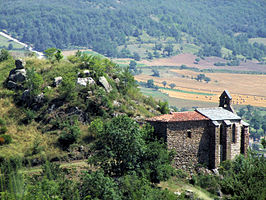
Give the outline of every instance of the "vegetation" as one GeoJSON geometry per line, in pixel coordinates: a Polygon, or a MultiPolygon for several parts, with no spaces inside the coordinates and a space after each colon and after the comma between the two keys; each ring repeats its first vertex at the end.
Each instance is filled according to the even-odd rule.
{"type": "Polygon", "coordinates": [[[206,56],[222,56],[221,48],[227,48],[231,53],[223,57],[230,59],[238,55],[242,55],[248,59],[254,58],[261,61],[265,55],[265,45],[256,42],[250,43],[248,39],[255,38],[265,38],[265,24],[263,20],[265,17],[264,4],[263,0],[252,2],[240,0],[231,2],[217,1],[210,1],[207,3],[203,1],[168,0],[167,2],[156,0],[151,4],[149,0],[141,1],[131,1],[127,0],[118,2],[115,0],[108,1],[104,0],[90,1],[79,0],[75,1],[68,0],[63,3],[59,0],[54,1],[50,0],[44,0],[29,3],[25,0],[18,0],[14,1],[8,0],[3,2],[0,11],[0,27],[6,30],[14,36],[24,42],[33,44],[36,49],[43,51],[48,48],[54,47],[62,49],[73,47],[80,47],[91,48],[95,51],[109,57],[129,57],[139,61],[140,53],[136,53],[136,46],[144,46],[144,52],[141,57],[150,59],[154,57],[169,56],[179,53],[185,50],[186,46],[195,46],[200,49],[197,53],[199,57],[206,56]],[[40,8],[43,12],[37,12],[40,8]]]}

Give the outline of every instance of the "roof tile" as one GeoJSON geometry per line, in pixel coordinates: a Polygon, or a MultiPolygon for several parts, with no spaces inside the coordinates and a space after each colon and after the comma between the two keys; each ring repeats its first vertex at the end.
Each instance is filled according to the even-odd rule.
{"type": "Polygon", "coordinates": [[[168,122],[173,122],[190,121],[206,120],[210,120],[208,118],[198,112],[194,111],[187,111],[185,112],[176,112],[169,114],[162,115],[147,119],[147,121],[151,121],[168,122]]]}

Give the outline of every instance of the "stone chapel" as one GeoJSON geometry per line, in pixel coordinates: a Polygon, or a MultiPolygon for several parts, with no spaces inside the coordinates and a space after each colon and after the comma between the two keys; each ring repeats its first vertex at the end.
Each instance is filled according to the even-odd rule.
{"type": "Polygon", "coordinates": [[[155,134],[159,137],[164,139],[169,149],[176,151],[176,154],[174,158],[174,163],[176,167],[186,169],[191,169],[198,164],[201,164],[211,169],[217,168],[222,161],[226,160],[230,160],[240,153],[246,155],[249,142],[249,125],[240,118],[235,112],[231,104],[232,102],[232,96],[225,90],[220,97],[219,107],[207,108],[198,108],[194,111],[180,112],[176,112],[169,114],[162,115],[147,119],[146,121],[150,123],[154,128],[155,134]]]}

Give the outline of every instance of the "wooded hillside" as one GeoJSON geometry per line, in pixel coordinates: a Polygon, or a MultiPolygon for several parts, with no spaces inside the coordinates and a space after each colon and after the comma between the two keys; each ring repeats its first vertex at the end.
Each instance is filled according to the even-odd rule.
{"type": "Polygon", "coordinates": [[[1,0],[0,15],[0,29],[6,30],[22,41],[33,44],[35,48],[42,51],[50,47],[64,48],[83,47],[90,48],[107,56],[114,57],[124,57],[134,53],[125,51],[127,46],[133,39],[140,44],[147,42],[154,42],[164,40],[165,44],[165,50],[169,56],[172,53],[171,48],[174,43],[189,43],[194,44],[200,47],[199,56],[221,56],[221,48],[224,47],[232,51],[232,55],[243,55],[247,58],[254,58],[261,60],[265,55],[266,50],[264,45],[257,43],[249,44],[247,38],[266,37],[265,9],[266,5],[265,0],[249,1],[241,0],[231,1],[227,1],[209,0],[211,1],[195,0],[188,1],[182,0],[153,0],[135,1],[123,0],[119,1],[113,0],[78,0],[74,1],[70,0],[40,0],[36,1],[18,0],[1,0]],[[143,34],[147,40],[144,39],[143,34]]]}

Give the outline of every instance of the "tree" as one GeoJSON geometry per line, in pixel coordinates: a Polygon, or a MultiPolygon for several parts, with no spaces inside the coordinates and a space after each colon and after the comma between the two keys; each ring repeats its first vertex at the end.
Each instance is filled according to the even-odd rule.
{"type": "MultiPolygon", "coordinates": [[[[36,73],[34,68],[30,68],[32,69],[27,70],[27,74],[26,87],[29,91],[30,96],[30,100],[34,99],[33,98],[41,93],[41,88],[44,82],[44,81],[41,75],[37,73],[36,73]]],[[[29,102],[30,104],[30,101],[29,102]]]]}
{"type": "Polygon", "coordinates": [[[79,191],[82,199],[104,199],[117,200],[122,199],[120,191],[117,183],[110,177],[106,176],[102,170],[98,170],[94,172],[90,171],[83,174],[81,183],[79,191]]]}
{"type": "Polygon", "coordinates": [[[10,58],[11,57],[9,53],[6,49],[2,49],[0,55],[0,62],[1,62],[10,58]]]}
{"type": "Polygon", "coordinates": [[[152,76],[159,77],[160,77],[160,74],[158,70],[156,69],[152,69],[153,74],[152,75],[152,76]]]}
{"type": "Polygon", "coordinates": [[[54,58],[55,54],[57,51],[57,49],[55,48],[49,48],[44,51],[46,56],[50,61],[54,58]]]}
{"type": "Polygon", "coordinates": [[[63,57],[62,53],[60,49],[58,49],[54,56],[55,56],[55,59],[59,62],[62,58],[63,60],[64,55],[63,57]]]}
{"type": "Polygon", "coordinates": [[[207,83],[211,81],[212,80],[208,77],[206,77],[205,76],[204,81],[208,82],[207,83]]]}
{"type": "Polygon", "coordinates": [[[166,80],[165,82],[164,80],[162,83],[164,87],[165,88],[167,84],[166,80]]]}
{"type": "Polygon", "coordinates": [[[129,70],[135,72],[136,72],[137,68],[137,63],[135,61],[131,60],[129,66],[129,70]]]}
{"type": "Polygon", "coordinates": [[[91,160],[94,164],[101,166],[105,172],[110,175],[114,175],[119,176],[124,175],[128,171],[133,170],[137,170],[140,166],[141,159],[144,155],[145,151],[145,142],[142,137],[143,133],[137,123],[128,117],[124,116],[120,116],[115,118],[106,124],[103,131],[98,133],[96,137],[97,139],[94,148],[96,150],[95,155],[91,160]]]}
{"type": "Polygon", "coordinates": [[[263,145],[263,148],[266,148],[266,141],[263,137],[261,140],[261,144],[263,145]]]}
{"type": "Polygon", "coordinates": [[[167,180],[173,172],[173,169],[170,164],[172,159],[172,154],[168,152],[165,144],[158,141],[153,136],[152,128],[149,126],[140,127],[134,120],[126,116],[119,116],[104,124],[104,129],[96,134],[96,141],[93,149],[95,152],[93,156],[89,159],[89,163],[94,164],[104,170],[105,174],[116,177],[120,177],[130,173],[135,173],[141,177],[145,177],[152,182],[156,182],[157,183],[162,180],[167,180]]]}
{"type": "Polygon", "coordinates": [[[133,55],[133,59],[137,61],[141,60],[140,59],[140,57],[138,53],[136,52],[134,52],[133,55]]]}
{"type": "Polygon", "coordinates": [[[175,85],[177,84],[172,83],[168,85],[172,88],[170,89],[172,89],[177,86],[175,85]]]}
{"type": "Polygon", "coordinates": [[[13,48],[13,44],[10,43],[8,46],[8,50],[12,50],[13,48]]]}
{"type": "Polygon", "coordinates": [[[201,81],[205,79],[206,78],[205,74],[198,74],[196,78],[197,81],[201,81]]]}
{"type": "Polygon", "coordinates": [[[151,60],[153,57],[152,53],[150,52],[147,53],[147,58],[151,60]]]}
{"type": "Polygon", "coordinates": [[[158,109],[161,113],[162,114],[168,114],[170,111],[169,106],[167,101],[164,102],[160,101],[159,100],[159,105],[158,109]]]}
{"type": "Polygon", "coordinates": [[[154,88],[155,87],[154,82],[154,80],[153,79],[149,79],[148,81],[147,79],[147,84],[146,84],[148,88],[154,88]]]}
{"type": "Polygon", "coordinates": [[[164,52],[167,52],[167,56],[168,56],[172,55],[173,51],[173,47],[174,48],[172,44],[170,44],[166,46],[164,50],[164,52]]]}

